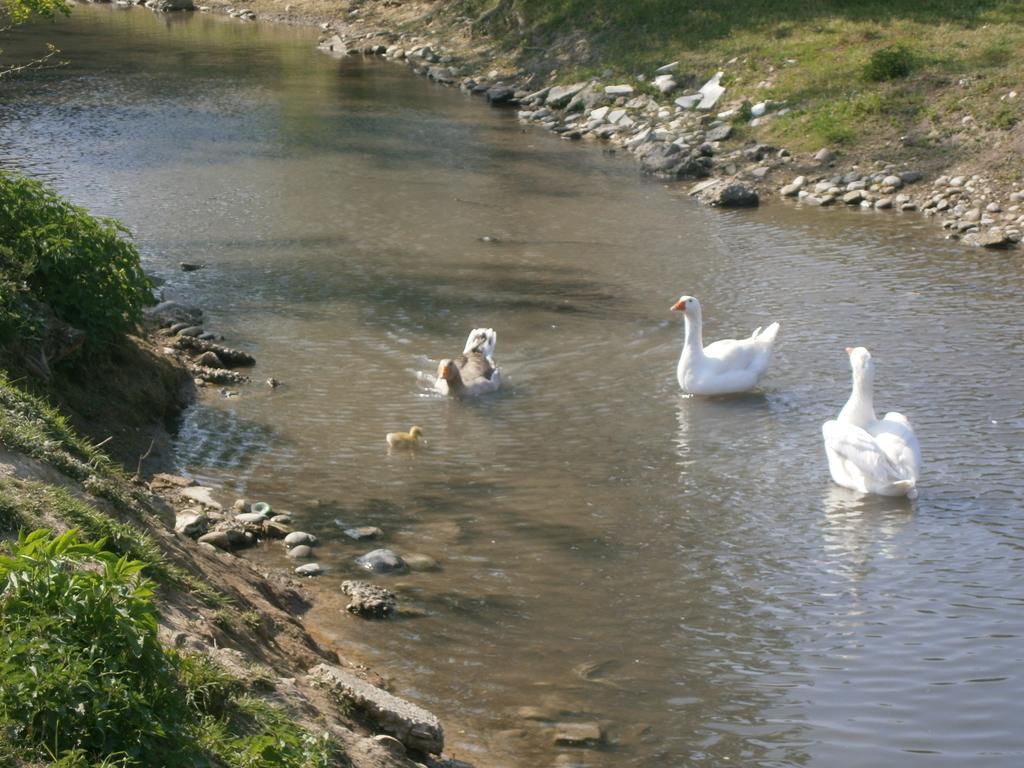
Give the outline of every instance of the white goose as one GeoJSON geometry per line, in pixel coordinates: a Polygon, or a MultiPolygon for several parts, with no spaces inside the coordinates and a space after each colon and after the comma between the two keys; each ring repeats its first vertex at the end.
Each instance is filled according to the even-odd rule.
{"type": "Polygon", "coordinates": [[[501,387],[501,371],[494,364],[493,355],[496,344],[496,331],[488,328],[475,329],[469,334],[463,354],[454,358],[442,360],[439,365],[435,385],[436,391],[458,397],[479,395],[495,391],[501,387]]]}
{"type": "Polygon", "coordinates": [[[880,420],[876,418],[873,403],[874,365],[869,352],[863,347],[847,348],[852,370],[852,393],[836,419],[825,422],[822,429],[831,477],[837,484],[863,493],[916,498],[921,459],[917,438],[907,418],[898,412],[889,412],[880,420]]]}
{"type": "Polygon", "coordinates": [[[737,340],[721,340],[704,347],[702,341],[701,308],[697,298],[684,295],[669,309],[683,313],[685,322],[685,338],[677,370],[677,379],[684,393],[700,395],[721,395],[748,391],[754,388],[769,366],[774,342],[780,328],[779,322],[775,322],[763,329],[757,328],[749,338],[737,340]]]}

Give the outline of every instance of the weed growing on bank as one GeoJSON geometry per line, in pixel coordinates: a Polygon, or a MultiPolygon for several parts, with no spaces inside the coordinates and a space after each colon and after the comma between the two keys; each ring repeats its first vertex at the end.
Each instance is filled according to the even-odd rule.
{"type": "Polygon", "coordinates": [[[318,768],[336,764],[343,757],[340,747],[328,737],[298,726],[285,712],[249,693],[245,684],[202,655],[182,656],[159,645],[152,582],[142,576],[146,563],[104,550],[104,542],[82,542],[75,530],[56,537],[44,529],[21,535],[0,560],[0,757],[12,764],[52,764],[67,768],[99,765],[180,767],[202,765],[318,768]]]}

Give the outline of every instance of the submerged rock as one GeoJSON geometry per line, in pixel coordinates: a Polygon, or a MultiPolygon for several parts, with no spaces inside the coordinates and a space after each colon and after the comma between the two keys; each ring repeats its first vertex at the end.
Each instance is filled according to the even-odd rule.
{"type": "Polygon", "coordinates": [[[355,559],[357,564],[366,569],[378,573],[391,573],[405,570],[406,566],[404,560],[390,549],[376,549],[355,559]]]}

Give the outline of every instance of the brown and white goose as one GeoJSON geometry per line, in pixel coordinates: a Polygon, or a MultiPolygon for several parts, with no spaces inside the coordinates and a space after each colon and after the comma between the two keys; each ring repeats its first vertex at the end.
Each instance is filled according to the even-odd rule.
{"type": "Polygon", "coordinates": [[[473,329],[469,336],[463,354],[453,358],[442,360],[438,367],[435,387],[441,393],[459,397],[466,396],[474,396],[495,391],[501,387],[501,372],[495,365],[492,357],[496,344],[496,332],[489,328],[473,329]]]}

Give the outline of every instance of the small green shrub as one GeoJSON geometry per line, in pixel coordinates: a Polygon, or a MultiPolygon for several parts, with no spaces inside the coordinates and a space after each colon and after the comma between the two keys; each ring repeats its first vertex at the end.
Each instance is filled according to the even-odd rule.
{"type": "Polygon", "coordinates": [[[0,557],[0,725],[27,747],[51,750],[53,755],[76,749],[97,760],[115,753],[151,764],[166,764],[164,757],[171,746],[177,751],[178,724],[184,714],[176,671],[157,640],[157,624],[150,582],[140,576],[144,564],[103,551],[101,542],[81,543],[74,531],[55,537],[43,530],[20,536],[11,556],[0,557]]]}
{"type": "Polygon", "coordinates": [[[897,44],[874,51],[865,65],[863,71],[865,79],[872,82],[879,82],[893,80],[907,77],[913,69],[915,62],[914,54],[907,47],[897,44]]]}
{"type": "Polygon", "coordinates": [[[1002,130],[1007,130],[1016,125],[1020,118],[1018,111],[1008,104],[1002,103],[989,120],[991,127],[1002,130]]]}
{"type": "Polygon", "coordinates": [[[144,564],[104,551],[104,542],[82,543],[74,531],[55,537],[46,529],[20,535],[9,556],[0,556],[0,765],[7,765],[15,758],[29,765],[44,762],[64,768],[96,768],[100,766],[183,768],[218,766],[225,768],[327,768],[345,763],[342,748],[329,737],[300,727],[285,711],[249,694],[247,684],[202,654],[180,655],[159,645],[151,582],[141,576],[144,564]]]}
{"type": "Polygon", "coordinates": [[[4,172],[0,172],[0,295],[0,341],[21,334],[30,336],[37,332],[40,319],[37,303],[47,303],[61,320],[85,331],[92,340],[108,340],[126,331],[141,319],[142,308],[153,301],[151,282],[142,271],[138,252],[126,237],[127,229],[111,219],[96,218],[58,195],[40,182],[4,172]]]}

